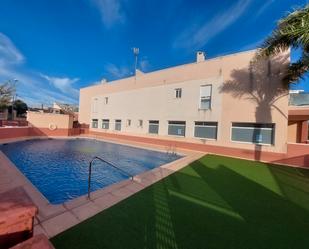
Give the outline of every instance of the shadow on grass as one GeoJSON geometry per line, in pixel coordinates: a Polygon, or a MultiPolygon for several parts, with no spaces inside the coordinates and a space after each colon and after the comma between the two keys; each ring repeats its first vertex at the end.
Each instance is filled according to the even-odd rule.
{"type": "MultiPolygon", "coordinates": [[[[209,248],[303,248],[309,241],[306,235],[309,227],[309,213],[304,209],[294,203],[285,196],[281,196],[266,188],[261,185],[238,174],[224,165],[220,165],[215,169],[210,169],[198,163],[191,167],[208,183],[208,185],[215,191],[231,206],[233,210],[243,218],[243,222],[237,223],[235,221],[231,223],[226,223],[226,218],[212,220],[212,222],[221,222],[221,227],[216,231],[212,231],[217,235],[212,240],[214,244],[209,248]]],[[[309,201],[308,192],[305,200],[309,201]]]]}
{"type": "Polygon", "coordinates": [[[303,204],[309,201],[309,194],[303,191],[309,185],[307,176],[297,174],[294,182],[293,178],[294,174],[291,170],[289,180],[283,179],[284,173],[281,168],[270,168],[261,165],[251,168],[254,174],[248,173],[253,162],[206,155],[202,160],[193,163],[189,166],[114,206],[108,209],[52,239],[56,248],[195,248],[251,248],[306,248],[309,242],[309,213],[303,204]],[[302,198],[298,200],[285,196],[287,185],[292,185],[297,194],[302,193],[302,198]],[[280,178],[278,190],[276,180],[280,178]],[[301,182],[304,186],[299,186],[301,182]]]}

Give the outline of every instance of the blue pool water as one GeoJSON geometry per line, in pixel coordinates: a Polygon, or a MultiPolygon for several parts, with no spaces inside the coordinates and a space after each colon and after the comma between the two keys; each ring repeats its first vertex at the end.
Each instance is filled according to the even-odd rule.
{"type": "MultiPolygon", "coordinates": [[[[94,140],[82,139],[51,139],[38,140],[40,139],[13,143],[0,146],[0,148],[3,152],[18,168],[39,190],[52,204],[59,204],[87,193],[88,179],[88,168],[89,162],[93,157],[98,156],[102,157],[115,164],[132,175],[136,175],[140,173],[170,162],[171,162],[181,157],[178,155],[172,155],[160,152],[136,148],[128,146],[94,140]]],[[[91,190],[93,191],[123,180],[130,178],[120,171],[111,167],[100,161],[94,161],[92,168],[91,190]]]]}

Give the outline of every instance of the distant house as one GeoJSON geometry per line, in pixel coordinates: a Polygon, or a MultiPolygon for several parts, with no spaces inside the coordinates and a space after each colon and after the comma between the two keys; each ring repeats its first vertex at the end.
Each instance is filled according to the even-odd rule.
{"type": "Polygon", "coordinates": [[[70,104],[63,104],[54,102],[53,105],[52,109],[53,108],[55,110],[60,110],[66,112],[78,112],[78,106],[70,104]]]}
{"type": "Polygon", "coordinates": [[[53,112],[58,113],[66,114],[70,114],[73,115],[73,119],[74,121],[78,121],[78,106],[73,105],[69,104],[62,104],[54,102],[53,105],[52,110],[53,108],[53,112]]]}

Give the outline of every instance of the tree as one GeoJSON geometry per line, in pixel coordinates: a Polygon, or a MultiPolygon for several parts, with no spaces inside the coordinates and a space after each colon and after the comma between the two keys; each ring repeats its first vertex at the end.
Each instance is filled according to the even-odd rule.
{"type": "Polygon", "coordinates": [[[0,85],[0,110],[2,110],[8,107],[10,102],[11,102],[13,96],[15,92],[15,85],[11,82],[13,81],[8,81],[0,85]]]}
{"type": "Polygon", "coordinates": [[[15,101],[14,101],[13,105],[13,109],[16,110],[17,117],[18,116],[25,114],[28,109],[28,107],[26,103],[21,100],[17,100],[15,101]]]}
{"type": "Polygon", "coordinates": [[[304,77],[304,76],[309,70],[309,5],[304,6],[306,7],[300,8],[289,14],[278,22],[277,27],[269,37],[264,42],[261,49],[258,54],[258,57],[266,57],[274,55],[279,53],[290,48],[295,49],[301,49],[302,53],[300,59],[294,63],[291,63],[289,67],[283,80],[287,84],[292,83],[304,77]]]}

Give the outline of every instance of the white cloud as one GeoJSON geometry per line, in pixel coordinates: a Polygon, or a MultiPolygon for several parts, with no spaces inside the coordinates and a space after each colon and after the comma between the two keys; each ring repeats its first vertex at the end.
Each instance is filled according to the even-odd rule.
{"type": "Polygon", "coordinates": [[[72,86],[75,83],[80,80],[78,78],[74,78],[72,79],[65,77],[62,78],[58,77],[52,77],[42,74],[41,73],[42,78],[46,79],[46,80],[63,93],[66,94],[71,95],[75,97],[77,97],[79,93],[79,91],[72,86]]]}
{"type": "Polygon", "coordinates": [[[102,21],[107,28],[111,27],[115,24],[124,22],[125,18],[125,15],[122,9],[121,4],[121,0],[92,0],[92,1],[99,10],[101,15],[102,21]]]}
{"type": "Polygon", "coordinates": [[[42,104],[50,106],[55,102],[62,103],[69,103],[76,104],[77,102],[76,98],[70,97],[60,93],[53,91],[41,88],[39,91],[35,91],[31,89],[25,90],[20,91],[19,97],[20,97],[27,102],[26,103],[32,106],[38,106],[42,104]]]}
{"type": "Polygon", "coordinates": [[[41,104],[50,105],[54,102],[71,103],[77,103],[78,96],[76,96],[76,93],[72,95],[68,95],[68,93],[63,93],[49,89],[46,85],[47,84],[46,80],[42,79],[40,75],[36,72],[32,72],[28,71],[26,72],[22,72],[17,69],[13,68],[7,68],[0,67],[0,82],[9,79],[18,79],[17,86],[16,85],[18,97],[24,100],[31,105],[36,105],[41,104]]]}
{"type": "Polygon", "coordinates": [[[25,58],[21,52],[16,47],[12,41],[4,34],[0,33],[0,83],[8,80],[17,79],[18,81],[16,86],[18,97],[25,100],[28,104],[33,105],[41,104],[41,103],[50,105],[54,102],[73,103],[77,103],[78,95],[78,91],[71,86],[79,79],[49,77],[57,91],[51,89],[46,82],[47,78],[43,79],[41,73],[25,68],[25,58]]]}
{"type": "Polygon", "coordinates": [[[276,1],[274,0],[268,0],[264,2],[264,5],[263,3],[259,9],[258,9],[256,13],[255,18],[259,17],[270,5],[276,1]]]}
{"type": "Polygon", "coordinates": [[[9,64],[18,64],[23,62],[24,61],[24,57],[21,53],[15,46],[12,42],[7,36],[2,33],[0,33],[0,64],[6,63],[9,64]]]}
{"type": "Polygon", "coordinates": [[[174,48],[198,49],[203,46],[213,38],[235,22],[239,17],[243,14],[250,4],[251,0],[238,0],[238,2],[234,5],[223,12],[215,16],[209,21],[192,25],[181,33],[179,37],[175,41],[173,45],[174,48]]]}
{"type": "Polygon", "coordinates": [[[128,67],[124,66],[117,67],[117,66],[111,63],[107,63],[104,68],[107,73],[110,74],[107,76],[112,76],[112,78],[117,78],[117,79],[125,77],[130,75],[130,71],[128,67]]]}

